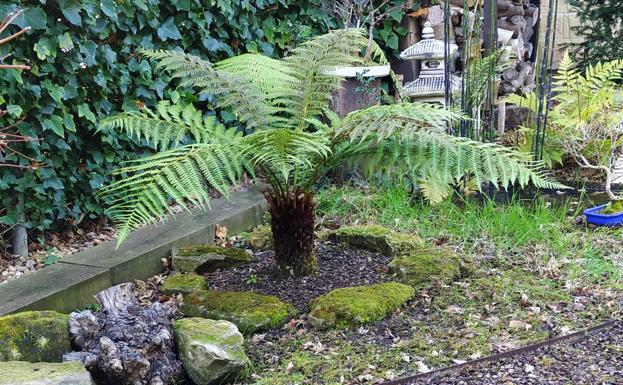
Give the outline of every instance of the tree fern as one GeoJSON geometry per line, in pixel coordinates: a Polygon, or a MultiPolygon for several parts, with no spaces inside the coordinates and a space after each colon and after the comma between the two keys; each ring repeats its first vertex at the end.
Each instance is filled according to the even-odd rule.
{"type": "MultiPolygon", "coordinates": [[[[274,221],[282,220],[275,231],[292,231],[292,247],[282,244],[275,252],[297,255],[297,247],[313,247],[313,213],[303,211],[313,209],[312,194],[315,182],[334,167],[349,161],[365,161],[371,172],[408,176],[417,180],[432,200],[444,197],[452,190],[452,186],[468,174],[479,183],[489,181],[500,187],[506,187],[517,181],[522,185],[532,182],[538,187],[561,187],[543,177],[539,164],[534,164],[505,148],[448,135],[445,131],[446,123],[461,116],[438,105],[407,103],[373,107],[352,113],[341,119],[329,109],[331,94],[339,85],[341,78],[327,75],[332,67],[361,63],[358,51],[369,43],[361,30],[341,30],[317,37],[296,48],[289,57],[280,60],[249,54],[212,64],[198,57],[175,51],[143,51],[145,56],[158,62],[158,67],[170,72],[180,85],[216,96],[217,107],[231,109],[248,134],[242,137],[235,129],[227,129],[190,105],[178,105],[162,102],[155,109],[119,115],[102,121],[101,127],[121,129],[133,136],[150,140],[160,152],[126,164],[115,173],[120,179],[101,191],[111,204],[108,213],[119,226],[119,242],[123,241],[132,229],[164,218],[171,210],[169,205],[172,200],[187,209],[191,204],[203,207],[209,203],[209,190],[214,189],[225,195],[246,170],[254,171],[268,183],[266,195],[274,206],[271,212],[274,221]],[[297,226],[299,218],[305,218],[306,225],[297,226]]],[[[379,63],[387,62],[379,50],[373,50],[379,63]]]]}

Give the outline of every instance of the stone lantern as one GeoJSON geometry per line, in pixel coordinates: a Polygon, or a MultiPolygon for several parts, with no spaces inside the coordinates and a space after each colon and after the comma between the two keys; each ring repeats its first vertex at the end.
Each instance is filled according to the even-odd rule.
{"type": "MultiPolygon", "coordinates": [[[[434,102],[445,104],[445,65],[449,66],[450,72],[454,72],[454,63],[456,60],[458,52],[458,46],[452,42],[449,47],[449,54],[450,62],[445,64],[445,41],[434,38],[434,31],[430,22],[426,22],[422,32],[422,40],[403,51],[400,55],[401,59],[406,60],[419,60],[421,63],[421,70],[418,78],[403,85],[403,93],[415,101],[428,102],[434,102]]],[[[457,91],[460,87],[460,77],[450,74],[450,93],[457,91]]]]}

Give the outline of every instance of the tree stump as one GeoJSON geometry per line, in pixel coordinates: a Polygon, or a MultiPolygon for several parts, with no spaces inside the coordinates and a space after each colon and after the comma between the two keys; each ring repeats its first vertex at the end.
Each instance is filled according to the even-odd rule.
{"type": "Polygon", "coordinates": [[[172,328],[172,320],[177,311],[177,303],[173,301],[163,303],[157,302],[147,306],[141,305],[133,292],[134,287],[133,283],[124,283],[102,291],[95,297],[103,308],[94,313],[89,310],[70,314],[69,326],[72,342],[81,352],[68,355],[64,359],[82,361],[96,380],[109,384],[122,385],[161,385],[179,383],[183,378],[183,368],[174,351],[174,342],[172,328]]]}

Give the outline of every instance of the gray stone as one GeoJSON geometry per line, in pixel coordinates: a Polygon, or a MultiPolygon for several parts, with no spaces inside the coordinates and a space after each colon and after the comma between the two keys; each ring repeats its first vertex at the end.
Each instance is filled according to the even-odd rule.
{"type": "Polygon", "coordinates": [[[32,363],[20,361],[10,361],[8,362],[0,362],[0,385],[92,385],[93,382],[89,373],[80,362],[54,363],[32,363]]]}
{"type": "Polygon", "coordinates": [[[243,349],[243,337],[234,324],[223,320],[212,320],[200,318],[186,318],[175,321],[173,328],[180,359],[189,377],[198,385],[206,385],[219,384],[239,378],[243,375],[250,362],[243,349]]]}
{"type": "Polygon", "coordinates": [[[252,256],[244,250],[233,247],[224,247],[212,244],[201,244],[180,248],[174,248],[172,251],[172,263],[174,270],[182,272],[197,273],[213,272],[219,269],[231,267],[252,261],[252,256]]]}
{"type": "Polygon", "coordinates": [[[271,226],[267,225],[263,225],[255,228],[252,232],[248,233],[245,238],[253,250],[268,250],[273,249],[273,238],[271,226]]]}

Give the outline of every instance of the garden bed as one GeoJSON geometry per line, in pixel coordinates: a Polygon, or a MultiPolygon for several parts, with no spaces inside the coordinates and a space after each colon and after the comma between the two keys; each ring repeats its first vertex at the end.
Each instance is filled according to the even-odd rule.
{"type": "Polygon", "coordinates": [[[336,288],[365,285],[388,281],[392,278],[387,273],[387,265],[391,259],[387,256],[366,250],[349,248],[330,242],[322,242],[317,244],[318,266],[318,274],[310,277],[293,277],[284,279],[275,276],[276,266],[272,251],[261,251],[254,254],[254,259],[250,264],[221,271],[217,273],[208,274],[208,285],[211,289],[224,290],[252,291],[268,295],[274,295],[294,305],[301,311],[307,311],[311,300],[336,288]]]}

